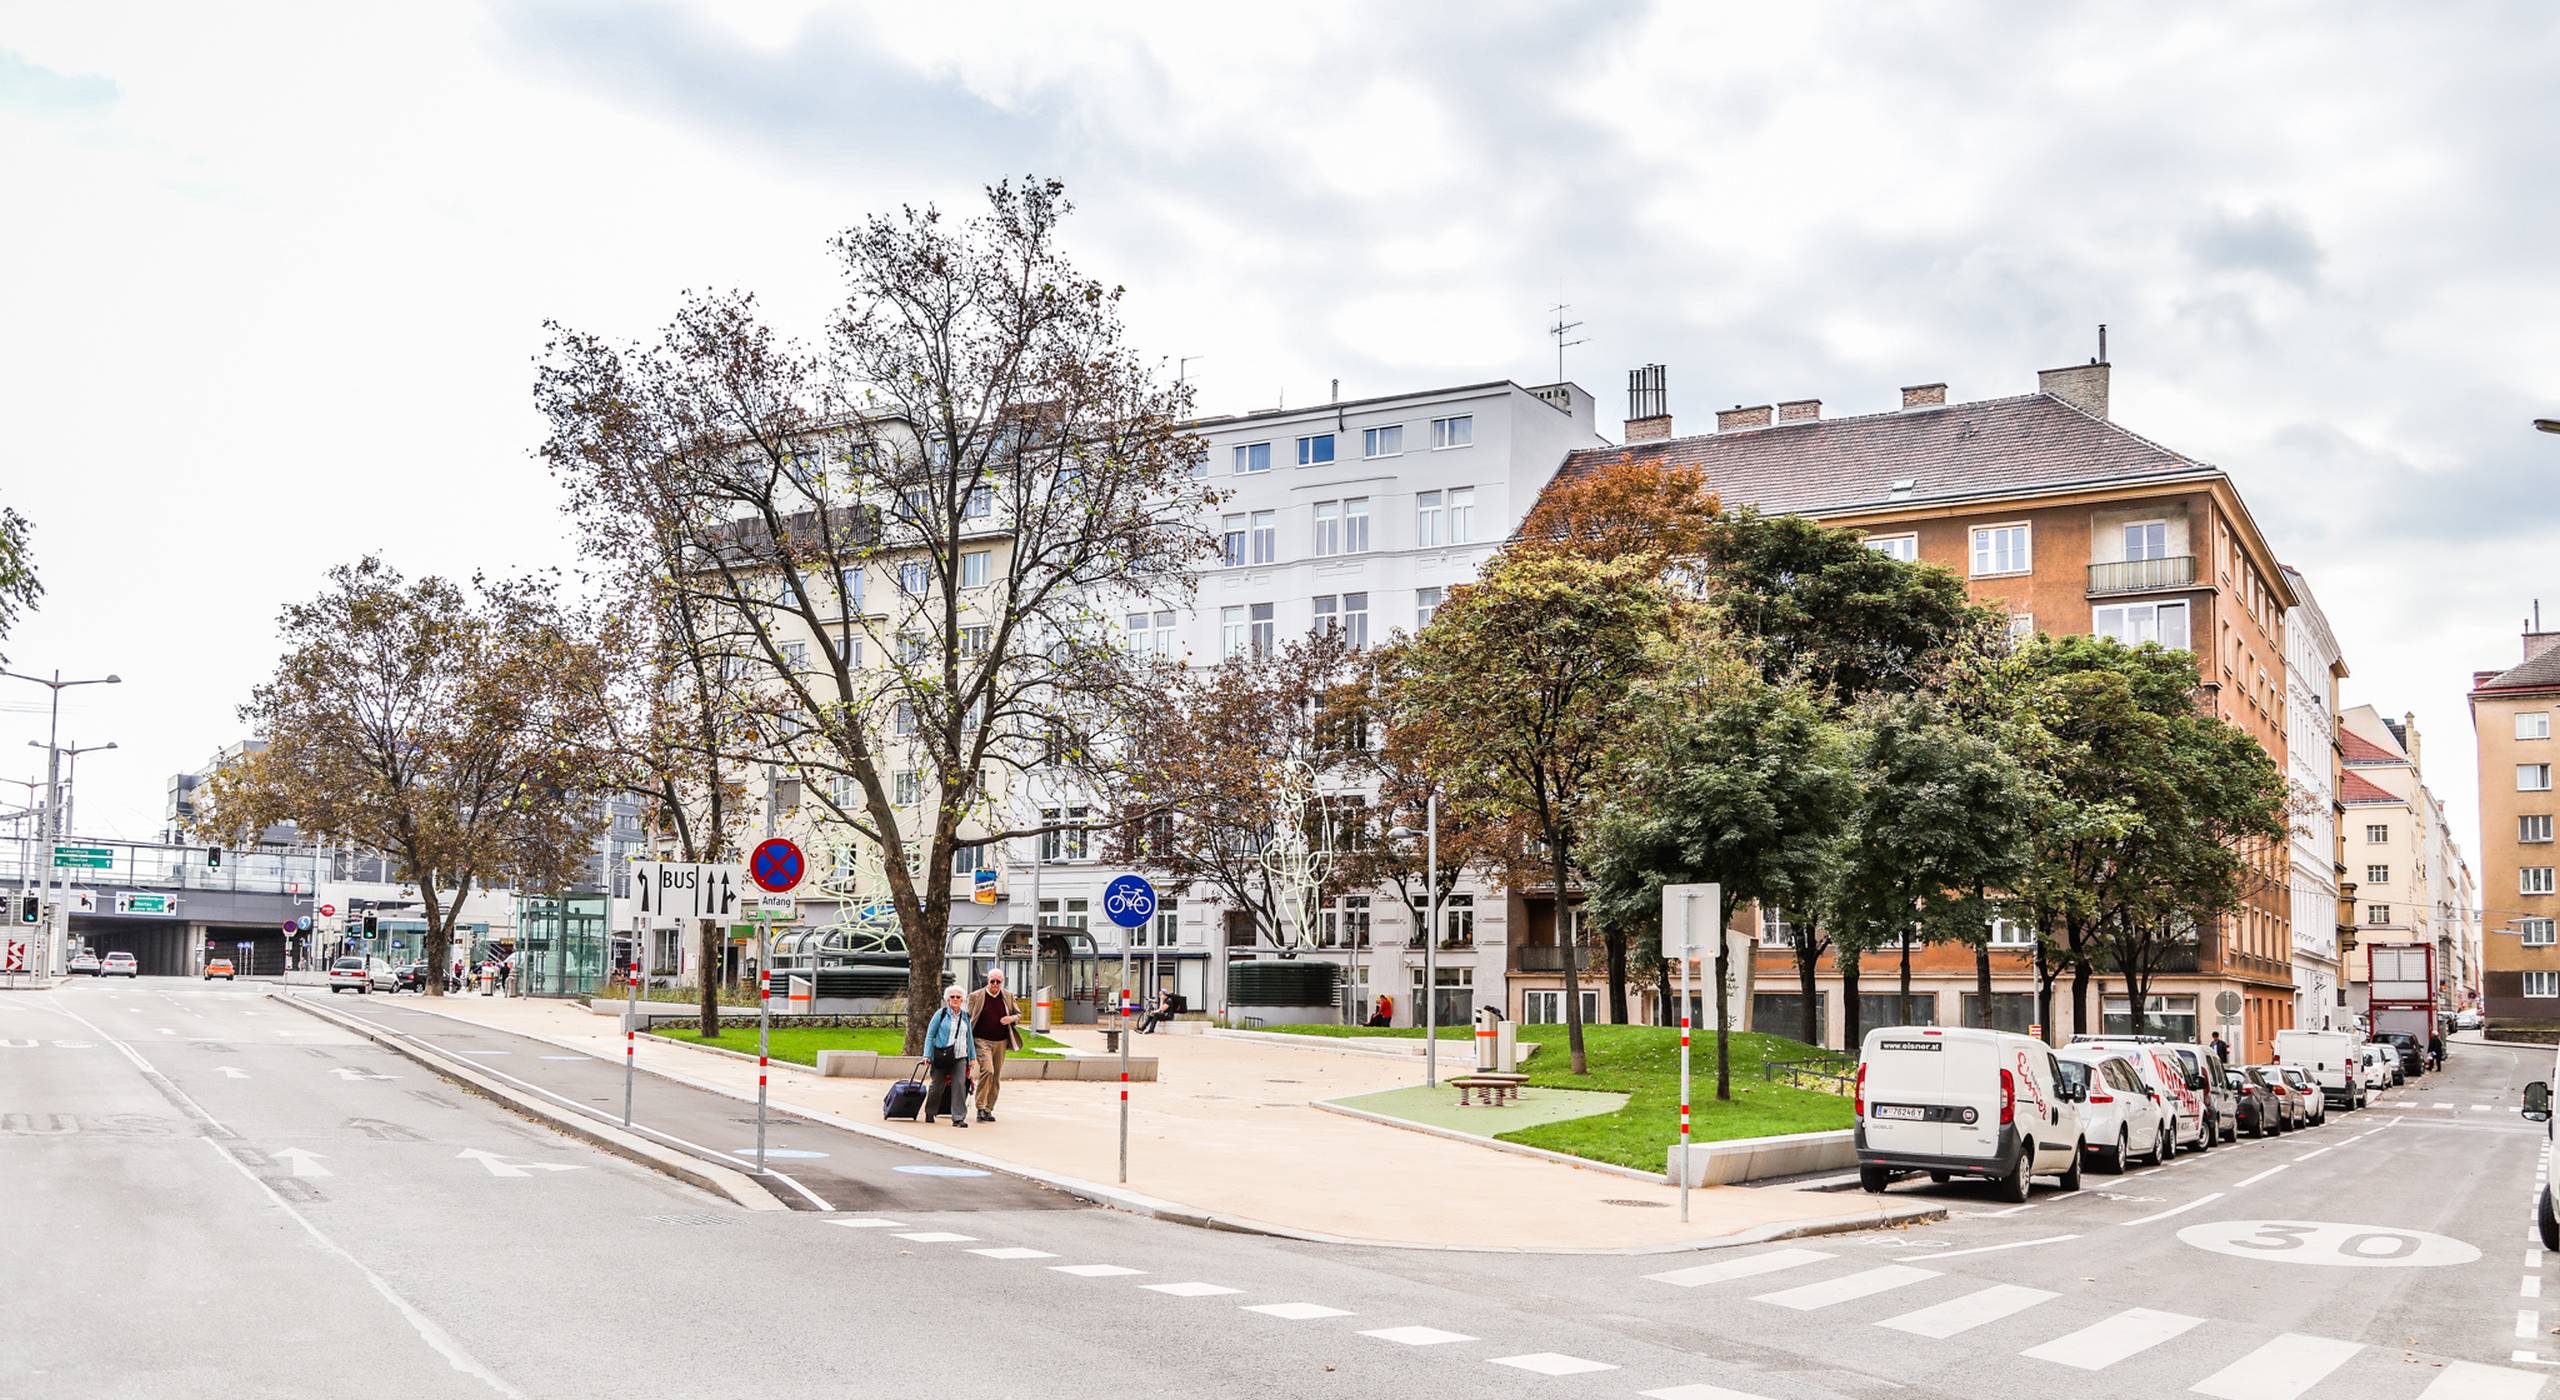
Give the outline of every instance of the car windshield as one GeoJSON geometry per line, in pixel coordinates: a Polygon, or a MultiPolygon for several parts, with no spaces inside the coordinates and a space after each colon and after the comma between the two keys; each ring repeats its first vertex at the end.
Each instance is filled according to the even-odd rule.
{"type": "Polygon", "coordinates": [[[341,958],[333,965],[340,970],[360,970],[364,969],[364,963],[360,960],[352,958],[341,958]]]}

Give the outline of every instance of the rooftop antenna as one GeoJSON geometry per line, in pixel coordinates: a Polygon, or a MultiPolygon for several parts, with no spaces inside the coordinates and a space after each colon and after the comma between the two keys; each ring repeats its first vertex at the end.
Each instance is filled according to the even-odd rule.
{"type": "Polygon", "coordinates": [[[1584,324],[1579,321],[1566,321],[1565,316],[1570,304],[1559,302],[1551,308],[1556,317],[1555,323],[1548,329],[1548,333],[1557,341],[1557,382],[1565,382],[1565,350],[1569,347],[1587,343],[1588,338],[1566,339],[1567,335],[1584,324]]]}
{"type": "Polygon", "coordinates": [[[1178,358],[1177,366],[1177,385],[1187,382],[1187,365],[1206,356],[1196,354],[1178,358]]]}

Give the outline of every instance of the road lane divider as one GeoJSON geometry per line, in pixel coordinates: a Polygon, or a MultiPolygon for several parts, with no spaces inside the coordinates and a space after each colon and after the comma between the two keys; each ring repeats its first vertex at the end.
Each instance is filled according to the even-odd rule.
{"type": "Polygon", "coordinates": [[[2231,1189],[2236,1190],[2249,1186],[2288,1169],[2290,1164],[2280,1164],[2265,1170],[2234,1184],[2231,1189]]]}
{"type": "Polygon", "coordinates": [[[1904,1256],[1913,1260],[1937,1260],[1996,1252],[2062,1242],[2079,1238],[2079,1234],[2073,1233],[2012,1242],[1918,1255],[1904,1256]]]}
{"type": "Polygon", "coordinates": [[[2137,1226],[2173,1217],[2198,1208],[2223,1197],[2225,1192],[2213,1192],[2179,1206],[2127,1221],[2119,1222],[2119,1226],[2137,1226]]]}

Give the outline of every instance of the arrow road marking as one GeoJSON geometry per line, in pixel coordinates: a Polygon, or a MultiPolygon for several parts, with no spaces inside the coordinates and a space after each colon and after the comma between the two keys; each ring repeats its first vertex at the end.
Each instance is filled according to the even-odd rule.
{"type": "Polygon", "coordinates": [[[289,1148],[268,1154],[277,1160],[287,1162],[295,1178],[326,1178],[334,1175],[329,1170],[318,1165],[319,1157],[305,1149],[289,1148]]]}
{"type": "Polygon", "coordinates": [[[423,1141],[418,1134],[399,1125],[382,1120],[360,1117],[347,1119],[344,1127],[361,1132],[371,1139],[407,1142],[423,1141]]]}
{"type": "Polygon", "coordinates": [[[535,1171],[558,1172],[584,1169],[581,1165],[527,1162],[509,1163],[499,1154],[479,1149],[468,1149],[457,1154],[457,1160],[477,1160],[493,1177],[510,1178],[525,1178],[535,1171]]]}
{"type": "Polygon", "coordinates": [[[219,1066],[214,1069],[227,1078],[236,1079],[245,1079],[251,1077],[243,1071],[233,1066],[219,1066]]]}

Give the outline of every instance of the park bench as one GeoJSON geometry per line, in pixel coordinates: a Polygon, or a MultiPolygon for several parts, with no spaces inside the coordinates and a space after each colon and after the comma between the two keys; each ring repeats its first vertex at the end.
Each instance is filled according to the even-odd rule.
{"type": "Polygon", "coordinates": [[[1452,1077],[1448,1082],[1459,1088],[1461,1093],[1460,1106],[1500,1106],[1517,1098],[1520,1089],[1528,1080],[1524,1074],[1485,1072],[1452,1077]]]}

